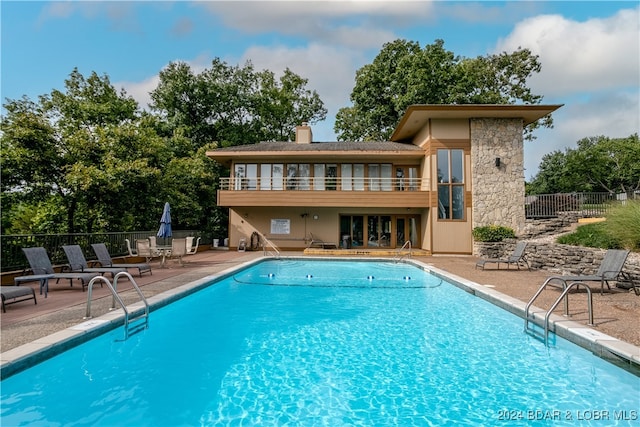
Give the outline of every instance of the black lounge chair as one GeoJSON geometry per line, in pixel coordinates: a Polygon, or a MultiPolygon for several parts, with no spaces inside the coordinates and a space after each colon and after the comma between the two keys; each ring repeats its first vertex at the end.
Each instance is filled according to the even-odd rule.
{"type": "Polygon", "coordinates": [[[15,303],[25,301],[32,299],[34,300],[34,304],[37,305],[36,295],[34,289],[28,286],[0,286],[0,291],[2,311],[4,313],[6,313],[6,305],[14,304],[15,303]]]}
{"type": "MultiPolygon", "coordinates": [[[[23,251],[30,265],[30,267],[34,275],[39,276],[44,275],[49,276],[59,282],[60,279],[68,279],[72,287],[73,285],[73,280],[76,279],[81,281],[83,292],[90,280],[99,275],[92,272],[68,272],[56,273],[47,254],[46,250],[42,247],[33,247],[31,248],[23,248],[23,251]]],[[[48,289],[48,280],[45,285],[45,296],[48,289]]]]}
{"type": "MultiPolygon", "coordinates": [[[[605,283],[610,291],[611,289],[609,282],[623,279],[627,279],[633,283],[629,275],[625,274],[622,270],[630,251],[628,250],[609,249],[606,252],[602,262],[596,273],[592,275],[579,275],[553,276],[547,279],[547,282],[558,281],[562,283],[565,288],[569,283],[580,282],[600,282],[601,286],[601,296],[603,293],[605,283]]],[[[640,288],[633,285],[635,294],[640,294],[640,288]]]]}
{"type": "Polygon", "coordinates": [[[309,233],[311,240],[307,248],[335,249],[337,249],[337,244],[335,243],[331,243],[325,242],[322,240],[316,237],[311,233],[309,233]]]}
{"type": "Polygon", "coordinates": [[[132,268],[137,268],[140,276],[146,272],[152,273],[150,265],[147,263],[134,263],[114,264],[107,248],[104,243],[96,243],[91,245],[93,250],[96,255],[98,261],[102,267],[121,268],[127,269],[132,268]]]}
{"type": "Polygon", "coordinates": [[[480,267],[484,270],[485,265],[488,264],[493,263],[497,264],[497,269],[500,269],[500,264],[502,263],[507,265],[507,269],[509,269],[511,264],[515,264],[520,271],[520,264],[523,263],[525,264],[530,272],[530,267],[528,262],[525,256],[525,252],[527,245],[527,241],[521,241],[517,243],[515,248],[513,252],[509,257],[505,258],[490,258],[480,259],[476,264],[476,268],[480,267]]]}
{"type": "Polygon", "coordinates": [[[71,272],[87,272],[100,274],[104,276],[106,273],[110,273],[113,277],[120,272],[127,272],[126,268],[114,267],[89,267],[81,248],[79,245],[66,245],[62,247],[69,263],[68,266],[71,272]]]}

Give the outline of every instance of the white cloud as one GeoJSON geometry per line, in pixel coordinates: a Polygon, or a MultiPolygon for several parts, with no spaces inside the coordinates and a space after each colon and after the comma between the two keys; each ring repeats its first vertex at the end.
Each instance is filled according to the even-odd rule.
{"type": "Polygon", "coordinates": [[[375,1],[285,1],[274,2],[268,1],[246,3],[248,7],[243,7],[241,2],[208,2],[196,3],[221,19],[226,27],[235,29],[247,34],[252,34],[276,32],[280,34],[300,37],[320,43],[328,43],[357,48],[380,48],[384,43],[397,37],[388,29],[395,25],[409,24],[428,19],[432,10],[432,1],[405,1],[397,2],[375,1]]]}
{"type": "Polygon", "coordinates": [[[544,129],[537,132],[537,141],[525,143],[525,178],[529,179],[536,174],[543,156],[556,150],[563,151],[567,148],[576,148],[578,140],[592,136],[625,137],[639,131],[640,127],[640,58],[640,8],[622,10],[610,17],[579,22],[556,15],[542,15],[527,19],[517,24],[511,34],[498,42],[495,51],[513,51],[520,47],[527,48],[540,57],[542,71],[531,78],[529,85],[534,93],[544,95],[544,103],[561,103],[566,104],[554,114],[554,129],[544,129]]]}
{"type": "Polygon", "coordinates": [[[633,93],[615,93],[587,98],[581,101],[577,99],[568,102],[554,114],[554,121],[555,125],[553,129],[542,129],[536,132],[537,138],[534,142],[525,142],[525,177],[528,181],[537,171],[543,156],[557,150],[563,152],[568,148],[577,148],[577,142],[584,138],[602,136],[613,138],[624,138],[640,131],[640,102],[637,92],[633,93]]]}
{"type": "Polygon", "coordinates": [[[155,75],[139,82],[122,81],[116,82],[112,82],[112,85],[116,88],[123,88],[129,96],[134,98],[142,109],[147,109],[148,105],[151,101],[150,92],[156,88],[159,82],[159,75],[155,75]]]}
{"type": "Polygon", "coordinates": [[[496,51],[514,51],[519,47],[528,48],[535,54],[539,55],[543,70],[531,79],[530,86],[535,92],[548,96],[560,96],[583,91],[593,92],[599,90],[623,87],[638,87],[640,71],[640,8],[622,10],[607,19],[592,19],[582,22],[573,21],[558,15],[543,15],[524,20],[516,25],[512,33],[497,44],[496,51]]]}

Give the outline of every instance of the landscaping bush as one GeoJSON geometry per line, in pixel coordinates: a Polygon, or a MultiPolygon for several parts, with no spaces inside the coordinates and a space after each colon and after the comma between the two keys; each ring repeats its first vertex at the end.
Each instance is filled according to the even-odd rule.
{"type": "Polygon", "coordinates": [[[595,223],[578,226],[575,232],[561,236],[557,239],[557,243],[579,246],[607,249],[618,249],[622,248],[621,242],[607,232],[607,222],[598,222],[600,223],[595,223]]]}
{"type": "Polygon", "coordinates": [[[640,250],[640,201],[628,201],[624,204],[617,204],[613,206],[606,216],[605,228],[608,235],[620,243],[624,248],[636,251],[640,250]]]}
{"type": "Polygon", "coordinates": [[[488,226],[482,226],[474,228],[472,232],[474,240],[480,242],[499,242],[511,238],[515,238],[515,234],[514,230],[508,227],[495,225],[490,225],[488,226]]]}

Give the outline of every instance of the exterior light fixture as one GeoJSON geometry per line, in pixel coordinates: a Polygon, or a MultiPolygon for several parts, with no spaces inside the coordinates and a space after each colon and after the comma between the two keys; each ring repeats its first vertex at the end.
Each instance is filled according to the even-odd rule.
{"type": "Polygon", "coordinates": [[[496,167],[500,167],[501,163],[501,161],[500,157],[496,157],[495,160],[495,165],[496,167]]]}

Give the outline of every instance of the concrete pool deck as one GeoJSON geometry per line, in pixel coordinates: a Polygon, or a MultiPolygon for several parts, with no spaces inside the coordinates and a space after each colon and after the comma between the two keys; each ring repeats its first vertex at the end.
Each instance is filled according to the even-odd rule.
{"type": "MultiPolygon", "coordinates": [[[[77,284],[71,288],[65,283],[51,282],[48,298],[38,294],[37,284],[33,284],[37,294],[37,306],[30,301],[9,305],[1,317],[1,361],[4,372],[7,365],[26,358],[28,354],[52,347],[55,342],[69,341],[72,336],[89,333],[98,334],[100,327],[122,315],[121,309],[110,313],[111,295],[107,288],[93,288],[92,305],[92,320],[86,320],[87,292],[82,292],[77,284]]],[[[589,327],[585,292],[577,292],[569,295],[571,318],[562,317],[562,303],[556,310],[552,319],[556,331],[560,336],[570,335],[582,346],[605,358],[609,351],[628,360],[635,367],[640,366],[640,297],[629,291],[616,288],[602,296],[593,286],[593,311],[595,327],[589,327]]],[[[465,289],[517,314],[521,313],[526,303],[550,274],[546,271],[475,269],[476,256],[427,256],[413,259],[455,279],[465,289]]],[[[186,264],[182,267],[170,260],[168,268],[160,268],[158,262],[152,263],[153,274],[134,278],[150,303],[158,304],[158,299],[187,288],[189,284],[195,286],[206,277],[217,275],[250,261],[263,258],[262,252],[239,252],[223,250],[208,250],[185,258],[186,264]]],[[[559,295],[559,290],[549,287],[536,302],[533,312],[540,316],[559,295]]],[[[126,305],[140,301],[127,280],[119,282],[120,294],[126,305]]],[[[281,255],[312,258],[298,251],[281,255]]]]}

